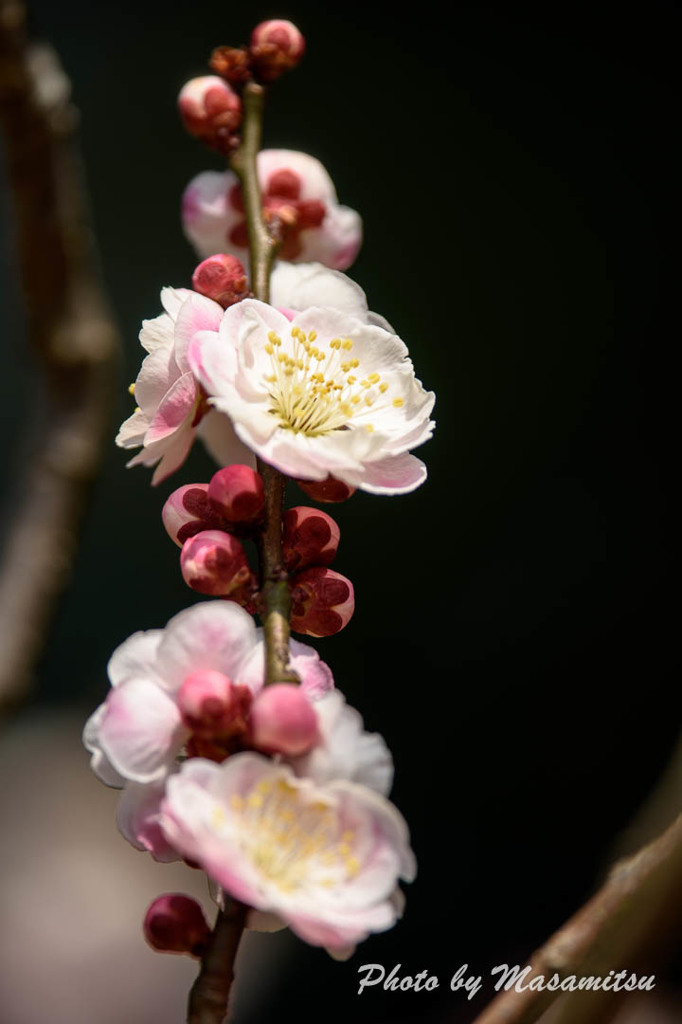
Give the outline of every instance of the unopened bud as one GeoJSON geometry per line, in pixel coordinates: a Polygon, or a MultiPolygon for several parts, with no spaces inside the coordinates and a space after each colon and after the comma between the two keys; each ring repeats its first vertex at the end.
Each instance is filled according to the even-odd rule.
{"type": "Polygon", "coordinates": [[[169,497],[163,507],[162,518],[165,529],[173,541],[181,547],[187,539],[204,530],[219,529],[223,520],[208,501],[208,484],[188,484],[177,489],[169,497]]]}
{"type": "Polygon", "coordinates": [[[260,23],[253,31],[251,38],[251,60],[260,78],[265,81],[272,81],[286,71],[295,68],[302,58],[305,50],[305,39],[297,27],[289,21],[274,19],[260,23]]]}
{"type": "Polygon", "coordinates": [[[246,556],[241,543],[231,535],[219,530],[205,530],[184,542],[180,558],[181,570],[186,583],[193,589],[201,593],[214,596],[227,596],[247,582],[251,575],[246,556]]]}
{"type": "Polygon", "coordinates": [[[184,953],[201,958],[211,937],[211,931],[204,916],[202,908],[197,901],[183,894],[169,893],[157,897],[148,908],[144,921],[143,929],[146,940],[153,949],[164,952],[184,953]]]}
{"type": "Polygon", "coordinates": [[[190,674],[183,682],[178,693],[177,702],[184,724],[195,733],[203,737],[226,736],[243,732],[245,727],[245,721],[252,698],[251,691],[246,687],[233,684],[229,678],[217,670],[204,669],[190,674]]]}
{"type": "Polygon", "coordinates": [[[223,79],[217,76],[201,76],[188,81],[183,87],[178,98],[178,106],[181,118],[187,131],[214,148],[227,152],[234,148],[236,143],[235,134],[241,123],[242,114],[240,98],[223,79]]]}
{"type": "Polygon", "coordinates": [[[315,565],[326,566],[332,562],[337,552],[340,535],[339,527],[329,515],[317,509],[301,506],[287,510],[283,522],[283,550],[285,566],[289,571],[315,565]]]}
{"type": "Polygon", "coordinates": [[[238,523],[252,522],[260,517],[265,505],[265,497],[263,481],[259,473],[245,465],[235,464],[219,470],[212,478],[208,486],[208,498],[214,509],[231,522],[238,523]]]}
{"type": "Polygon", "coordinates": [[[243,264],[236,256],[225,254],[216,254],[202,261],[196,268],[192,277],[192,286],[194,290],[210,298],[225,308],[247,297],[249,293],[248,279],[243,264]]]}
{"type": "Polygon", "coordinates": [[[289,756],[299,756],[309,751],[319,739],[317,717],[310,703],[298,685],[282,683],[265,686],[255,698],[251,710],[250,724],[251,728],[250,738],[254,747],[270,754],[280,753],[289,756]]]}
{"type": "Polygon", "coordinates": [[[354,611],[354,592],[352,583],[339,573],[324,567],[313,567],[304,570],[293,577],[291,583],[292,608],[291,627],[294,631],[316,637],[328,636],[337,633],[348,623],[354,611]]]}
{"type": "Polygon", "coordinates": [[[321,503],[338,503],[347,500],[354,494],[356,489],[330,475],[323,481],[297,480],[298,485],[310,498],[321,503]]]}
{"type": "Polygon", "coordinates": [[[250,62],[250,54],[246,47],[237,48],[222,46],[213,50],[209,64],[211,69],[223,78],[234,84],[241,85],[251,79],[250,62]]]}

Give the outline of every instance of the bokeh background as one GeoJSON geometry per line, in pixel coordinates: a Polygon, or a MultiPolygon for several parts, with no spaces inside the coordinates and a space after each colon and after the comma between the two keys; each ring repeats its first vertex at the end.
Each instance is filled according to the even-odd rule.
{"type": "MultiPolygon", "coordinates": [[[[111,443],[74,572],[31,700],[0,739],[0,1020],[5,1024],[180,1024],[193,964],[146,950],[138,923],[155,893],[180,888],[206,895],[195,872],[153,863],[126,847],[114,824],[115,796],[91,778],[79,735],[84,719],[107,693],[105,666],[112,649],[134,630],[159,626],[195,599],[180,578],[177,551],[161,527],[159,509],[174,486],[210,476],[210,460],[197,449],[182,472],[155,490],[145,469],[127,470],[112,437],[132,407],[126,388],[140,367],[139,324],[158,313],[160,285],[187,285],[195,262],[178,224],[179,195],[191,176],[221,161],[181,132],[174,97],[186,79],[202,72],[213,45],[246,41],[252,25],[268,16],[297,21],[309,41],[305,63],[275,88],[267,114],[265,145],[305,150],[321,158],[334,178],[340,200],[364,215],[366,243],[351,274],[408,343],[421,380],[438,393],[435,437],[421,452],[431,476],[416,494],[390,500],[360,494],[334,512],[343,532],[337,567],[356,583],[357,613],[345,632],[317,644],[349,700],[388,741],[396,760],[395,800],[410,824],[420,866],[403,921],[340,965],[288,935],[248,937],[237,996],[237,1024],[293,1019],[303,1022],[471,1021],[493,992],[489,982],[472,1003],[446,989],[449,977],[463,962],[482,975],[497,963],[519,963],[587,897],[615,851],[636,840],[621,836],[673,755],[679,728],[679,688],[674,682],[676,619],[670,597],[676,384],[671,364],[679,329],[673,263],[679,244],[671,219],[677,185],[675,65],[680,22],[673,3],[564,5],[457,3],[444,12],[428,0],[401,14],[396,6],[192,2],[178,7],[144,0],[32,0],[33,28],[57,47],[73,85],[105,283],[126,345],[111,443]],[[357,991],[357,969],[366,962],[439,975],[442,988],[430,994],[357,991]]],[[[6,196],[1,210],[2,472],[5,507],[10,509],[23,449],[16,446],[34,379],[26,352],[6,196]]],[[[679,981],[673,961],[660,986],[679,981]]]]}

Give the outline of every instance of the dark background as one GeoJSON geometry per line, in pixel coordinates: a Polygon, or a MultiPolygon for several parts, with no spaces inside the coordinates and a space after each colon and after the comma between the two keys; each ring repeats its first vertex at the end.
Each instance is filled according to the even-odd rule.
{"type": "MultiPolygon", "coordinates": [[[[277,85],[267,115],[265,145],[307,150],[324,160],[342,201],[363,214],[366,244],[351,274],[406,341],[422,381],[437,392],[435,437],[418,454],[429,464],[430,480],[414,495],[389,499],[360,494],[334,511],[343,534],[337,566],[356,586],[356,615],[344,633],[317,644],[343,691],[393,749],[397,771],[393,798],[409,821],[420,866],[403,921],[390,933],[370,939],[346,966],[304,946],[272,996],[271,1021],[295,1004],[299,1022],[472,1020],[491,987],[472,1004],[444,989],[452,972],[465,961],[475,973],[522,960],[587,897],[610,854],[614,838],[632,817],[671,755],[679,724],[679,689],[670,670],[676,646],[669,588],[672,527],[667,507],[673,474],[673,355],[678,338],[678,303],[672,288],[678,237],[672,223],[679,167],[674,158],[679,112],[674,87],[680,21],[673,4],[589,5],[454,4],[445,15],[429,2],[409,9],[303,3],[234,5],[201,0],[175,8],[142,0],[52,3],[34,0],[33,25],[56,45],[73,82],[104,275],[127,347],[112,445],[76,569],[41,675],[38,705],[80,704],[84,717],[106,693],[105,663],[113,648],[133,630],[159,626],[195,598],[181,583],[176,550],[160,527],[160,505],[175,486],[211,475],[209,460],[199,450],[172,480],[152,491],[147,470],[124,470],[125,454],[112,446],[115,427],[132,408],[125,388],[140,367],[139,322],[158,313],[161,284],[188,285],[195,260],[179,228],[179,196],[191,176],[221,162],[181,132],[174,97],[185,79],[202,73],[213,45],[246,41],[252,25],[268,16],[290,17],[306,34],[309,49],[301,69],[277,85]],[[431,995],[357,992],[357,966],[372,962],[440,975],[442,989],[431,995]]],[[[2,328],[7,337],[1,395],[4,436],[17,434],[30,384],[11,250],[4,236],[2,328]]],[[[19,463],[5,448],[3,470],[19,463]]]]}

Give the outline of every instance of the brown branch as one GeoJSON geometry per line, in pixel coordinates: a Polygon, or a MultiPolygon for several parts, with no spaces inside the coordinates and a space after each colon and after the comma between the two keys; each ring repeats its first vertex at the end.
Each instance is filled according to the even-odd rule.
{"type": "MultiPolygon", "coordinates": [[[[266,498],[265,519],[259,549],[263,619],[266,647],[266,684],[278,682],[299,682],[298,676],[289,668],[289,648],[291,599],[283,564],[281,531],[283,503],[286,479],[276,470],[258,458],[257,467],[264,481],[266,498]]],[[[263,86],[248,82],[243,91],[244,122],[242,143],[231,159],[231,165],[239,177],[243,191],[250,250],[250,266],[252,289],[255,297],[265,302],[269,302],[270,276],[278,244],[263,219],[261,194],[257,171],[257,158],[261,143],[265,93],[263,86]]]]}
{"type": "Polygon", "coordinates": [[[240,903],[227,899],[225,909],[219,912],[209,948],[203,958],[200,972],[190,992],[187,1024],[220,1024],[225,1018],[229,996],[234,976],[234,962],[245,923],[247,908],[240,903]]]}
{"type": "MultiPolygon", "coordinates": [[[[664,833],[633,856],[615,864],[602,888],[529,960],[531,970],[523,981],[524,991],[509,990],[500,994],[476,1019],[475,1024],[531,1024],[561,995],[562,991],[532,991],[527,988],[533,978],[542,974],[548,981],[555,973],[562,979],[568,976],[606,976],[611,969],[618,971],[630,966],[619,959],[625,955],[631,955],[652,941],[670,913],[680,913],[682,890],[682,815],[664,833]]],[[[576,992],[570,1016],[563,1021],[583,1021],[579,999],[586,999],[587,993],[576,992]]]]}
{"type": "Polygon", "coordinates": [[[0,117],[11,200],[14,212],[20,277],[25,302],[27,334],[42,380],[36,396],[33,420],[39,424],[39,441],[32,446],[20,495],[12,499],[13,512],[0,573],[0,714],[22,701],[28,690],[61,594],[68,580],[90,486],[99,468],[110,419],[117,339],[99,281],[80,163],[74,144],[76,113],[69,101],[69,83],[54,52],[46,46],[29,46],[25,35],[25,6],[16,0],[0,0],[0,117]]]}

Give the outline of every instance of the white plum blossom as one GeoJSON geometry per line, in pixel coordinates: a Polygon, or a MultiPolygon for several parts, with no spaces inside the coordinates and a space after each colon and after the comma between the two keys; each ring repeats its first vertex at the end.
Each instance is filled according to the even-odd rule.
{"type": "Polygon", "coordinates": [[[128,449],[142,446],[142,450],[127,465],[157,466],[151,482],[158,484],[184,463],[198,430],[212,455],[221,463],[238,462],[250,457],[236,438],[228,420],[207,406],[198,383],[188,364],[187,351],[190,339],[199,330],[218,329],[223,313],[222,307],[206,297],[187,289],[164,288],[160,294],[164,312],[152,320],[144,320],[139,339],[147,354],[132,389],[137,405],[135,412],[122,425],[116,439],[118,446],[128,449]]]}
{"type": "MultiPolygon", "coordinates": [[[[159,484],[183,463],[197,434],[220,466],[238,463],[255,467],[255,455],[236,436],[229,418],[208,405],[200,386],[187,361],[187,351],[192,335],[201,330],[218,330],[224,314],[223,308],[211,299],[188,289],[164,288],[160,294],[165,313],[143,323],[139,341],[148,353],[132,390],[139,406],[121,427],[115,442],[126,449],[142,446],[142,450],[127,465],[157,466],[151,482],[159,484]]],[[[341,272],[330,270],[319,263],[301,264],[278,263],[271,277],[271,302],[289,315],[313,305],[329,306],[369,322],[389,327],[381,317],[368,311],[366,297],[361,287],[341,272]]]]}
{"type": "Polygon", "coordinates": [[[405,820],[388,800],[366,787],[340,780],[320,787],[309,779],[297,778],[289,767],[253,753],[240,753],[220,765],[198,758],[185,762],[178,773],[169,778],[159,821],[169,843],[186,857],[200,864],[211,878],[231,896],[260,911],[280,917],[300,938],[343,956],[368,934],[389,929],[400,915],[399,879],[414,880],[416,865],[405,820]]]}
{"type": "Polygon", "coordinates": [[[384,739],[378,734],[365,732],[362,717],[358,711],[346,704],[344,696],[338,689],[327,693],[313,705],[317,717],[319,737],[318,743],[305,755],[288,759],[297,776],[308,777],[320,785],[336,780],[344,780],[364,785],[384,796],[389,794],[393,779],[393,760],[384,739]]]}
{"type": "MultiPolygon", "coordinates": [[[[105,702],[97,708],[86,724],[82,741],[91,754],[91,768],[106,785],[125,788],[118,817],[122,833],[137,847],[150,849],[157,857],[157,848],[148,835],[158,836],[156,817],[166,778],[177,768],[177,759],[193,732],[184,722],[178,700],[185,681],[204,671],[216,672],[255,695],[262,688],[265,668],[265,648],[263,634],[248,613],[232,602],[214,601],[199,603],[173,617],[165,628],[136,633],[116,649],[107,667],[112,688],[105,702]]],[[[293,640],[291,644],[291,665],[299,675],[303,692],[313,701],[334,687],[332,673],[312,648],[293,640]]]]}
{"type": "Polygon", "coordinates": [[[432,436],[431,412],[436,397],[417,381],[405,343],[386,326],[368,322],[369,316],[317,305],[298,312],[282,311],[257,300],[247,299],[226,310],[218,329],[198,331],[191,340],[188,361],[216,409],[228,415],[240,440],[265,461],[289,476],[306,480],[323,480],[330,474],[352,487],[379,494],[407,493],[419,486],[426,478],[426,466],[409,451],[432,436]]]}
{"type": "MultiPolygon", "coordinates": [[[[318,261],[337,270],[344,270],[355,261],[362,239],[362,221],[355,211],[339,205],[333,182],[320,162],[308,154],[286,150],[263,150],[258,154],[257,167],[266,217],[276,215],[284,233],[278,256],[282,260],[299,262],[318,261]]],[[[234,172],[207,171],[196,176],[185,189],[182,202],[182,220],[185,234],[201,258],[220,253],[231,253],[246,261],[248,254],[248,240],[241,187],[234,172]]]]}

